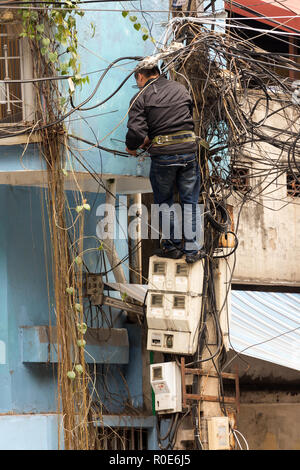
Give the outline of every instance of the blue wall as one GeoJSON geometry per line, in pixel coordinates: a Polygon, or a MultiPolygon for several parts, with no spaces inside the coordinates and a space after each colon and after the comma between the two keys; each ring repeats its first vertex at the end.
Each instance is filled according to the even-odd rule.
{"type": "MultiPolygon", "coordinates": [[[[12,411],[18,413],[36,412],[36,413],[56,411],[56,377],[55,366],[44,364],[23,364],[21,356],[21,341],[19,328],[23,326],[33,326],[55,324],[54,305],[51,277],[51,255],[49,247],[49,234],[47,224],[47,209],[45,205],[45,190],[38,188],[15,187],[6,185],[0,185],[0,211],[1,215],[0,236],[1,245],[0,256],[0,287],[1,291],[0,302],[0,340],[6,347],[6,358],[0,357],[0,413],[12,411]],[[42,208],[45,215],[46,225],[43,231],[42,208]]],[[[119,316],[113,327],[128,327],[130,343],[130,359],[128,365],[98,366],[97,370],[110,378],[107,382],[109,391],[121,395],[118,402],[107,400],[109,413],[121,411],[123,399],[128,399],[127,390],[118,371],[119,369],[128,382],[133,407],[142,407],[142,373],[140,328],[135,325],[127,325],[125,316],[112,308],[112,318],[119,316]]],[[[104,202],[104,195],[89,194],[88,198],[92,208],[85,218],[85,236],[95,237],[97,223],[96,210],[99,204],[104,202]]],[[[90,271],[100,272],[105,267],[99,263],[98,255],[95,251],[83,257],[90,271]]],[[[117,250],[121,258],[128,254],[127,239],[117,242],[117,250]]],[[[116,217],[127,235],[127,211],[121,210],[116,217]]],[[[108,326],[97,319],[94,308],[88,319],[93,318],[94,326],[108,326]]],[[[94,238],[88,238],[85,248],[100,245],[94,238]]],[[[73,195],[69,193],[69,206],[76,207],[73,195]]],[[[99,379],[98,386],[100,395],[105,398],[102,392],[104,383],[99,379]]],[[[108,273],[108,280],[114,281],[112,273],[108,273]]],[[[128,269],[125,265],[125,272],[128,277],[128,269]]]]}
{"type": "MultiPolygon", "coordinates": [[[[122,15],[119,2],[109,2],[101,5],[101,10],[115,10],[110,12],[87,12],[78,24],[79,36],[79,50],[82,65],[81,72],[89,74],[90,84],[84,85],[81,92],[76,91],[74,99],[76,105],[86,99],[94,89],[102,72],[90,73],[96,70],[103,70],[113,61],[121,57],[147,56],[154,52],[155,46],[150,39],[143,41],[141,30],[135,30],[128,16],[136,16],[142,27],[152,27],[152,35],[157,40],[161,39],[164,30],[160,23],[168,21],[168,13],[155,13],[151,15],[131,12],[125,19],[122,15]],[[90,33],[90,22],[95,24],[96,28],[94,38],[90,33]]],[[[96,137],[101,143],[100,145],[125,151],[125,144],[112,139],[124,141],[127,128],[127,113],[130,100],[138,90],[132,86],[136,84],[133,74],[116,95],[103,105],[92,110],[73,114],[70,118],[71,122],[70,129],[71,133],[82,136],[94,142],[96,137]],[[100,113],[103,115],[96,117],[88,118],[86,123],[83,119],[74,122],[74,118],[92,116],[100,113]]],[[[96,170],[105,173],[127,174],[136,175],[136,158],[114,157],[102,151],[102,167],[100,163],[98,151],[92,150],[88,155],[89,162],[96,170]]],[[[105,77],[96,94],[86,107],[92,106],[102,101],[113,92],[138,63],[134,61],[126,60],[116,64],[105,77]]],[[[169,0],[143,0],[143,10],[169,10],[169,0]]],[[[134,7],[140,8],[139,2],[125,2],[121,4],[132,11],[134,7]]],[[[148,174],[148,162],[145,162],[144,176],[148,174]]],[[[76,168],[81,169],[79,164],[75,164],[76,168]]]]}
{"type": "MultiPolygon", "coordinates": [[[[79,43],[79,50],[82,75],[89,74],[90,83],[83,85],[82,90],[77,90],[73,96],[74,104],[78,105],[92,93],[102,73],[111,62],[120,57],[135,56],[144,56],[154,53],[155,47],[150,39],[144,42],[142,38],[143,32],[135,30],[129,17],[123,18],[120,9],[120,2],[105,2],[105,4],[91,4],[90,9],[113,10],[109,12],[101,11],[87,11],[83,17],[77,17],[77,24],[79,43]],[[92,38],[90,23],[95,23],[95,34],[92,38]]],[[[101,146],[125,151],[125,144],[117,141],[124,141],[127,128],[127,115],[130,99],[138,90],[131,87],[136,84],[133,75],[114,97],[102,106],[95,109],[73,113],[65,123],[70,133],[86,139],[94,143],[99,142],[101,146]],[[110,133],[116,126],[116,130],[110,133]]],[[[86,151],[90,146],[71,139],[71,145],[86,150],[82,153],[75,151],[77,156],[86,160],[90,168],[99,173],[105,173],[121,175],[136,175],[137,158],[131,157],[119,157],[95,148],[86,151]]],[[[29,145],[21,160],[20,158],[24,149],[20,146],[1,146],[0,171],[15,171],[27,169],[36,170],[44,169],[45,165],[40,159],[36,145],[29,145]]],[[[132,70],[138,62],[126,60],[117,64],[118,66],[109,71],[92,100],[87,103],[86,107],[94,106],[112,93],[132,70]]],[[[154,23],[149,14],[143,14],[148,22],[148,26],[142,15],[131,11],[130,15],[135,15],[143,27],[153,26],[152,33],[155,38],[159,40],[163,32],[160,22],[167,21],[168,13],[153,13],[154,23]]],[[[142,7],[146,10],[168,10],[169,6],[168,0],[145,0],[142,7]]],[[[129,2],[125,0],[122,4],[127,9],[139,8],[139,2],[129,2]]],[[[75,160],[66,167],[72,166],[76,170],[86,172],[80,163],[75,160]]],[[[147,159],[142,165],[142,175],[147,177],[149,170],[149,163],[147,159]]],[[[66,81],[62,83],[63,89],[68,90],[68,85],[66,81]]]]}
{"type": "Polygon", "coordinates": [[[41,220],[41,190],[37,189],[17,188],[10,186],[0,186],[1,214],[1,261],[0,270],[2,295],[1,296],[1,338],[6,344],[6,363],[0,365],[1,383],[0,408],[1,412],[13,411],[17,412],[26,411],[47,411],[53,409],[53,402],[50,398],[54,391],[53,374],[52,370],[38,365],[31,371],[20,362],[19,327],[24,325],[49,324],[50,310],[48,303],[48,298],[45,265],[43,236],[41,220]],[[3,391],[2,384],[6,384],[3,391]]]}
{"type": "MultiPolygon", "coordinates": [[[[57,390],[55,366],[44,364],[23,364],[21,356],[21,346],[20,327],[55,324],[54,305],[51,276],[51,258],[45,199],[45,189],[0,185],[0,413],[48,413],[57,411],[56,394],[57,390]],[[43,227],[43,211],[46,222],[43,227]]],[[[102,72],[112,60],[122,56],[145,56],[155,51],[151,40],[143,41],[141,31],[136,31],[128,18],[123,18],[120,11],[104,12],[87,12],[82,19],[78,17],[78,32],[82,65],[81,72],[89,74],[90,84],[77,91],[74,97],[75,104],[81,103],[93,90],[102,72]],[[90,21],[96,25],[96,35],[90,38],[90,21]]],[[[118,317],[114,327],[127,327],[130,341],[130,357],[128,365],[97,366],[97,388],[100,395],[105,401],[107,413],[121,412],[125,400],[133,407],[142,409],[142,356],[140,327],[126,323],[126,317],[112,308],[112,318],[118,317]],[[101,372],[108,377],[108,393],[104,393],[101,372]],[[130,400],[127,389],[118,371],[126,378],[130,393],[130,400]]],[[[103,106],[93,110],[73,113],[67,124],[69,132],[95,142],[100,140],[100,145],[125,151],[125,144],[120,142],[125,140],[128,107],[130,99],[136,93],[134,77],[131,77],[121,90],[103,106]],[[115,126],[116,131],[108,135],[115,126]]],[[[94,148],[87,151],[74,150],[77,156],[88,162],[89,168],[101,174],[136,175],[137,158],[116,157],[94,148]]],[[[1,146],[0,172],[9,172],[46,169],[41,160],[37,145],[31,143],[26,150],[21,146],[1,146]]],[[[0,421],[0,436],[7,438],[3,448],[31,448],[29,442],[24,437],[31,425],[26,416],[20,421],[0,421]],[[17,428],[21,432],[15,434],[15,444],[9,445],[17,428]]],[[[97,93],[87,106],[96,104],[115,90],[120,83],[136,64],[125,62],[107,74],[97,93]]],[[[46,431],[53,427],[53,419],[34,420],[32,439],[41,432],[44,437],[37,448],[53,448],[54,431],[46,431]]],[[[97,220],[96,213],[97,206],[104,201],[104,195],[88,193],[87,198],[92,210],[86,215],[85,236],[95,236],[97,220]]],[[[105,266],[98,259],[99,253],[92,252],[85,255],[85,261],[91,271],[99,272],[105,266]]],[[[169,0],[148,0],[142,2],[145,10],[168,10],[169,0]]],[[[154,13],[155,22],[152,33],[154,37],[160,38],[162,31],[160,21],[167,20],[167,13],[154,13]]],[[[127,238],[117,242],[117,249],[121,259],[128,254],[127,238]]],[[[101,5],[101,10],[120,10],[120,2],[108,2],[91,7],[95,9],[101,5]]],[[[125,211],[120,210],[118,216],[123,231],[127,234],[127,216],[125,211]]],[[[79,163],[72,159],[66,165],[80,171],[86,171],[79,163]]],[[[86,238],[85,248],[95,247],[97,241],[93,238],[86,238]]],[[[72,146],[86,150],[88,145],[71,140],[72,146]]],[[[149,161],[144,161],[142,175],[148,176],[149,161]]],[[[71,208],[77,206],[71,191],[68,195],[71,208]]],[[[148,26],[140,14],[136,14],[142,26],[148,26]]],[[[133,4],[124,1],[123,6],[133,9],[133,4]]],[[[128,278],[128,263],[123,263],[125,273],[128,278]]],[[[114,281],[113,275],[109,272],[108,279],[114,281]]],[[[150,24],[151,18],[145,14],[150,24]]],[[[139,8],[138,2],[133,3],[139,8]]]]}

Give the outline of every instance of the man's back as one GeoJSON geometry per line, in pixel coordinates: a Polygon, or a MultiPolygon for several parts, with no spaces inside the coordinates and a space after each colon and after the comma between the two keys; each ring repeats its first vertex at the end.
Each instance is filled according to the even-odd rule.
{"type": "MultiPolygon", "coordinates": [[[[128,148],[138,148],[143,142],[147,134],[150,140],[159,135],[166,135],[182,131],[194,131],[194,124],[192,116],[192,100],[188,92],[185,87],[177,82],[171,80],[167,80],[163,75],[156,79],[150,79],[138,94],[131,100],[132,106],[129,113],[128,125],[128,132],[126,138],[126,143],[128,148]]],[[[170,146],[163,146],[162,148],[150,147],[150,155],[167,154],[181,154],[195,151],[195,142],[186,142],[184,143],[174,143],[170,146]]]]}

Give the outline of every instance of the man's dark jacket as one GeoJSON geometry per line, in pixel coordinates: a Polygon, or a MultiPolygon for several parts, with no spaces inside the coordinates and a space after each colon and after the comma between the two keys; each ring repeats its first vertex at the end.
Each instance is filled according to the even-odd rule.
{"type": "MultiPolygon", "coordinates": [[[[192,116],[192,100],[190,95],[185,87],[179,83],[168,79],[161,75],[158,79],[152,79],[148,80],[144,87],[133,97],[130,103],[131,107],[129,112],[128,125],[127,123],[128,131],[126,137],[126,145],[129,150],[136,150],[143,142],[147,135],[151,141],[155,136],[162,135],[166,135],[181,131],[194,131],[194,124],[192,116]]],[[[158,147],[151,146],[148,151],[151,156],[160,155],[170,155],[196,152],[196,145],[193,141],[184,143],[176,143],[171,145],[158,147]]]]}

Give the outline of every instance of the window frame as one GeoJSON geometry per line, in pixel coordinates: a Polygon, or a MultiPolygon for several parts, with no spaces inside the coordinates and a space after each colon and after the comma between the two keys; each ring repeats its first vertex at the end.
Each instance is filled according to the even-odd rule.
{"type": "MultiPolygon", "coordinates": [[[[20,23],[16,22],[12,22],[7,26],[11,28],[15,27],[15,34],[8,33],[9,36],[14,37],[18,40],[20,80],[22,81],[20,85],[21,93],[22,119],[14,122],[10,122],[0,123],[0,128],[4,129],[7,128],[24,127],[34,122],[36,105],[35,107],[35,102],[33,82],[28,82],[24,83],[24,80],[32,79],[32,73],[33,69],[32,58],[29,45],[27,38],[19,38],[19,29],[18,27],[20,23]]],[[[9,77],[9,80],[15,80],[15,77],[9,77]]],[[[3,78],[0,83],[6,83],[3,78]]]]}

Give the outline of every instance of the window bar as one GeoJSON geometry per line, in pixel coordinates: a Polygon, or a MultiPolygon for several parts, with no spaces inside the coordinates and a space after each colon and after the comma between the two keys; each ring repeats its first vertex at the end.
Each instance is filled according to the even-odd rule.
{"type": "Polygon", "coordinates": [[[138,432],[139,432],[139,450],[143,450],[143,432],[141,427],[138,432]]]}
{"type": "MultiPolygon", "coordinates": [[[[5,76],[4,80],[9,80],[8,69],[8,48],[7,44],[4,44],[4,51],[5,69],[5,76]]],[[[7,114],[11,114],[10,97],[9,83],[6,83],[6,94],[7,110],[7,114]]]]}
{"type": "Polygon", "coordinates": [[[126,428],[123,428],[122,431],[122,438],[120,438],[121,444],[121,450],[126,450],[126,428]]]}
{"type": "Polygon", "coordinates": [[[115,432],[114,431],[113,440],[113,450],[118,450],[117,436],[115,432]]]}
{"type": "Polygon", "coordinates": [[[130,445],[131,449],[129,450],[135,450],[135,437],[134,428],[131,427],[130,429],[131,437],[130,442],[131,440],[130,445]]]}

